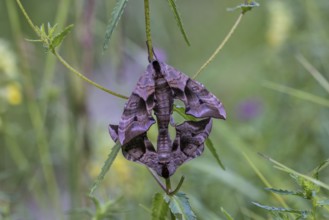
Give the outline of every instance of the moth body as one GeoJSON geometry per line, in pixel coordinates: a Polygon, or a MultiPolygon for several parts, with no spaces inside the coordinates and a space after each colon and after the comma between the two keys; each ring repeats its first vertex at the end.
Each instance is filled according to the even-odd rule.
{"type": "Polygon", "coordinates": [[[173,110],[173,105],[174,99],[173,101],[172,91],[168,83],[164,77],[161,71],[162,71],[158,62],[153,60],[154,75],[153,73],[154,78],[155,88],[154,94],[155,92],[155,100],[154,113],[156,117],[157,121],[159,134],[158,133],[157,145],[158,159],[160,164],[169,164],[171,157],[171,151],[172,142],[169,135],[168,127],[170,122],[170,118],[173,110]]]}

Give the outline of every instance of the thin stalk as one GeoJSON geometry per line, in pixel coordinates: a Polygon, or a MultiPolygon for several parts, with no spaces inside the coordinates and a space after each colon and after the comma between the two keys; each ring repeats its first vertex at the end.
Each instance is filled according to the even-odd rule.
{"type": "Polygon", "coordinates": [[[89,79],[85,76],[75,69],[64,60],[57,52],[58,51],[54,51],[54,54],[65,67],[82,79],[92,85],[114,96],[124,99],[128,99],[128,97],[112,91],[100,85],[89,79]]]}
{"type": "Polygon", "coordinates": [[[195,79],[201,72],[202,71],[211,63],[222,49],[227,42],[231,37],[234,32],[240,23],[244,14],[245,13],[240,13],[240,14],[236,21],[229,32],[221,43],[210,57],[200,68],[195,74],[192,78],[193,79],[195,79]]]}
{"type": "Polygon", "coordinates": [[[183,176],[182,176],[179,182],[179,183],[175,189],[174,191],[173,189],[173,191],[168,194],[170,195],[175,195],[180,189],[184,181],[185,177],[183,176]]]}
{"type": "Polygon", "coordinates": [[[144,4],[145,22],[145,28],[146,36],[147,42],[146,40],[148,51],[148,52],[149,58],[148,56],[149,61],[153,60],[154,59],[153,54],[153,48],[151,34],[150,14],[149,0],[144,0],[144,4]]]}
{"type": "Polygon", "coordinates": [[[153,170],[148,167],[147,167],[149,171],[152,175],[156,181],[165,192],[167,191],[166,188],[166,187],[161,181],[157,175],[153,170]]]}
{"type": "Polygon", "coordinates": [[[167,178],[165,179],[166,183],[166,192],[169,196],[171,192],[171,182],[170,178],[167,178]]]}

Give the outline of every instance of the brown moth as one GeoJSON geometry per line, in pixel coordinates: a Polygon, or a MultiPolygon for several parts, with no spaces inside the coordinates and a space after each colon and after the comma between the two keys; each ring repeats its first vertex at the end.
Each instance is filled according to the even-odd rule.
{"type": "Polygon", "coordinates": [[[173,110],[174,99],[178,99],[184,102],[186,108],[185,113],[198,118],[208,118],[212,117],[216,118],[225,119],[226,115],[224,108],[221,102],[200,83],[191,79],[187,76],[167,64],[155,60],[149,64],[145,73],[141,76],[126,105],[118,126],[110,125],[109,131],[113,140],[119,140],[123,148],[123,153],[127,159],[142,163],[157,171],[158,174],[166,178],[173,174],[178,166],[184,162],[201,154],[195,153],[203,151],[203,143],[210,133],[211,127],[211,120],[207,119],[196,122],[186,122],[176,127],[176,138],[173,144],[169,135],[168,128],[173,110]],[[152,115],[152,109],[156,117],[158,128],[157,151],[147,138],[146,132],[155,121],[152,115]],[[203,142],[198,141],[203,139],[203,142]]]}

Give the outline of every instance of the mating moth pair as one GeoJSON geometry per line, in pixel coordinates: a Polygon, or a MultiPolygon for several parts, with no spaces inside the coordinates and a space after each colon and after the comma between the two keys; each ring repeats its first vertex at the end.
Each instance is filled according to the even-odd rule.
{"type": "Polygon", "coordinates": [[[224,108],[221,102],[200,83],[196,81],[165,63],[154,60],[147,67],[146,71],[140,78],[128,101],[125,106],[119,125],[109,125],[109,132],[114,142],[119,141],[122,146],[122,152],[126,159],[141,163],[156,171],[158,175],[167,178],[171,176],[181,164],[202,154],[204,147],[204,143],[211,131],[212,125],[211,118],[226,119],[226,114],[224,108]],[[173,111],[174,99],[180,99],[185,105],[185,113],[201,119],[198,121],[186,121],[178,125],[173,125],[171,118],[173,111]],[[149,140],[147,136],[147,131],[156,121],[158,126],[157,148],[155,149],[153,145],[149,140]],[[172,124],[176,130],[176,136],[173,142],[171,141],[168,128],[172,124]],[[151,115],[153,110],[156,120],[151,115]]]}

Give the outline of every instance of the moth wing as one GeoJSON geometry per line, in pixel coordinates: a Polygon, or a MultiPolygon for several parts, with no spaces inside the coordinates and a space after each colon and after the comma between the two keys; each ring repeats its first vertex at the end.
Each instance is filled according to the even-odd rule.
{"type": "Polygon", "coordinates": [[[150,127],[150,126],[156,122],[152,116],[152,110],[154,106],[154,94],[155,88],[153,74],[154,71],[151,65],[148,65],[147,69],[143,75],[139,79],[136,86],[128,100],[125,106],[121,119],[119,123],[118,132],[118,138],[121,144],[123,145],[127,143],[135,137],[147,131],[150,127]]]}
{"type": "Polygon", "coordinates": [[[222,119],[226,119],[226,113],[222,103],[218,100],[216,96],[211,93],[200,83],[192,79],[188,79],[185,89],[186,103],[185,102],[186,108],[185,113],[198,118],[209,117],[219,118],[222,119]]]}
{"type": "Polygon", "coordinates": [[[204,149],[204,142],[208,137],[211,131],[212,126],[212,122],[210,118],[198,121],[187,121],[181,124],[176,127],[176,138],[173,145],[174,156],[175,164],[178,166],[187,161],[199,156],[203,153],[204,149]]]}
{"type": "Polygon", "coordinates": [[[164,63],[161,63],[161,69],[163,70],[163,74],[169,85],[172,89],[175,95],[175,98],[179,99],[183,101],[186,107],[186,114],[188,114],[198,118],[209,117],[219,118],[224,119],[226,118],[226,113],[222,103],[218,100],[216,96],[211,93],[200,83],[194,80],[193,80],[183,73],[168,65],[164,63]]]}
{"type": "Polygon", "coordinates": [[[146,71],[144,73],[139,79],[133,92],[134,93],[136,94],[144,100],[146,104],[147,110],[149,113],[151,112],[153,108],[155,103],[154,102],[155,83],[154,80],[154,70],[152,64],[149,64],[147,67],[146,71]]]}
{"type": "Polygon", "coordinates": [[[118,137],[121,144],[123,145],[127,143],[135,137],[146,132],[155,121],[151,114],[147,109],[146,103],[141,97],[134,93],[133,93],[126,104],[120,121],[118,129],[118,137]]]}

